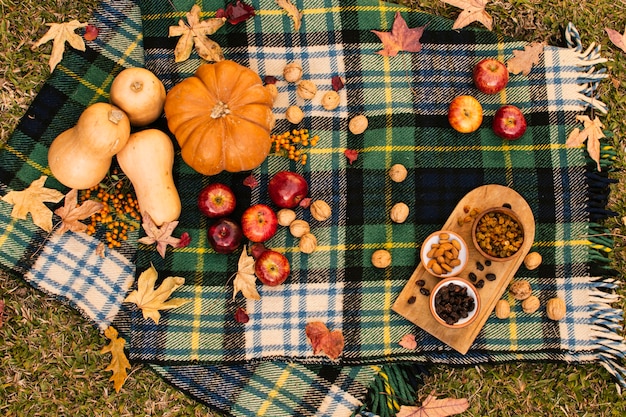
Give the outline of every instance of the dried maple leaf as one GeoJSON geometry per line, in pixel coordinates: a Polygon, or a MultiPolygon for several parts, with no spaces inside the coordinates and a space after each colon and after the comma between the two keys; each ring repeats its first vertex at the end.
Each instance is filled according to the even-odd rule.
{"type": "Polygon", "coordinates": [[[615,30],[610,28],[604,28],[607,33],[612,43],[623,51],[626,52],[626,28],[624,33],[622,34],[615,30]]]}
{"type": "Polygon", "coordinates": [[[111,353],[112,357],[110,363],[104,371],[113,371],[110,381],[113,381],[116,392],[119,392],[127,377],[126,369],[130,369],[131,366],[124,352],[125,339],[118,337],[118,332],[114,327],[110,326],[104,331],[104,335],[111,340],[109,344],[101,349],[101,353],[111,353]]]}
{"type": "Polygon", "coordinates": [[[597,164],[598,171],[601,171],[600,160],[600,139],[605,137],[603,130],[604,126],[597,116],[592,121],[587,115],[582,115],[575,118],[580,122],[582,122],[584,127],[582,131],[578,128],[575,128],[570,134],[566,142],[566,146],[571,148],[581,146],[586,140],[588,154],[597,164]]]}
{"type": "Polygon", "coordinates": [[[62,221],[60,226],[56,231],[57,234],[62,234],[68,230],[75,232],[83,232],[87,229],[87,225],[79,221],[89,217],[93,214],[99,212],[103,207],[103,203],[92,200],[86,200],[79,206],[77,200],[77,189],[71,189],[65,196],[65,202],[64,206],[57,209],[54,213],[58,215],[62,221]]]}
{"type": "Polygon", "coordinates": [[[399,345],[407,349],[408,349],[412,350],[417,348],[417,343],[415,337],[415,335],[411,334],[407,334],[402,337],[402,338],[399,343],[399,345]]]}
{"type": "Polygon", "coordinates": [[[163,223],[160,227],[155,224],[149,213],[145,212],[142,216],[143,221],[142,226],[147,235],[139,239],[138,242],[148,245],[156,243],[158,252],[164,259],[166,252],[168,244],[169,245],[175,248],[179,247],[180,243],[180,239],[172,236],[171,235],[179,223],[178,221],[167,222],[163,223]]]}
{"type": "Polygon", "coordinates": [[[306,325],[305,332],[313,348],[313,353],[316,355],[321,352],[322,352],[332,359],[337,359],[341,353],[344,347],[344,338],[342,332],[338,330],[329,331],[325,324],[321,322],[311,322],[306,325]]]}
{"type": "Polygon", "coordinates": [[[45,188],[44,186],[47,176],[43,176],[32,182],[26,190],[18,191],[10,191],[0,199],[14,206],[10,216],[20,219],[25,220],[30,212],[34,224],[46,231],[51,232],[53,227],[52,222],[52,211],[43,203],[48,202],[57,203],[63,198],[64,194],[57,190],[45,188]]]}
{"type": "Polygon", "coordinates": [[[444,417],[462,413],[469,408],[469,404],[468,400],[464,398],[460,399],[450,398],[438,399],[430,393],[421,405],[422,406],[410,406],[402,405],[395,417],[444,417]]]}
{"type": "Polygon", "coordinates": [[[62,23],[53,23],[47,24],[50,28],[44,36],[32,46],[32,50],[53,39],[53,45],[49,62],[50,71],[52,72],[61,60],[65,49],[65,42],[68,42],[73,48],[84,52],[86,48],[83,38],[74,32],[78,28],[86,27],[88,23],[82,23],[77,20],[71,20],[73,21],[62,23]]]}
{"type": "Polygon", "coordinates": [[[383,49],[376,53],[385,56],[396,56],[399,51],[414,52],[419,52],[422,47],[420,40],[426,26],[413,28],[409,28],[406,22],[402,17],[400,12],[396,12],[391,32],[384,32],[373,30],[371,31],[377,35],[383,44],[383,49]]]}
{"type": "Polygon", "coordinates": [[[160,310],[172,309],[177,308],[191,301],[192,300],[178,298],[168,299],[175,290],[184,284],[185,279],[181,277],[166,277],[156,291],[155,286],[158,276],[156,269],[152,265],[140,274],[137,283],[137,289],[133,291],[125,298],[124,302],[133,303],[142,310],[144,319],[151,318],[157,325],[160,318],[160,310]]]}
{"type": "Polygon", "coordinates": [[[256,287],[256,282],[255,269],[254,267],[255,261],[253,257],[248,255],[246,247],[244,246],[238,262],[238,270],[234,279],[233,300],[239,291],[241,291],[243,296],[248,299],[258,300],[261,298],[256,287]]]}
{"type": "Polygon", "coordinates": [[[302,14],[293,3],[289,0],[276,0],[277,5],[287,12],[286,13],[293,22],[295,31],[299,31],[301,26],[302,14]]]}
{"type": "Polygon", "coordinates": [[[176,37],[181,36],[174,50],[175,62],[181,62],[187,60],[190,56],[194,48],[200,57],[205,60],[211,62],[223,61],[224,56],[220,46],[214,41],[207,37],[213,34],[226,22],[226,17],[208,19],[200,22],[200,14],[201,10],[198,5],[194,5],[188,13],[186,13],[187,23],[180,19],[177,26],[169,26],[169,37],[176,37]]]}
{"type": "Polygon", "coordinates": [[[489,0],[442,0],[442,1],[455,7],[463,9],[453,24],[453,29],[460,29],[474,22],[478,22],[484,25],[488,30],[492,30],[493,20],[491,16],[484,10],[489,0]]]}
{"type": "Polygon", "coordinates": [[[508,60],[506,65],[509,72],[513,74],[517,74],[522,73],[524,76],[529,74],[533,66],[539,64],[540,57],[544,49],[544,44],[540,42],[534,42],[525,46],[523,50],[513,50],[513,57],[508,60]]]}

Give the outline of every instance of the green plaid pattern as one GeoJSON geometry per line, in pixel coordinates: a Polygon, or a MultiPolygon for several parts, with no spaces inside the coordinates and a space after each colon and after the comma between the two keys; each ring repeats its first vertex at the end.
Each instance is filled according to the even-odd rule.
{"type": "MultiPolygon", "coordinates": [[[[252,190],[242,184],[248,173],[202,177],[186,166],[177,153],[175,175],[184,206],[177,233],[188,232],[193,239],[189,247],[171,250],[163,260],[151,246],[129,244],[120,250],[117,259],[135,266],[137,275],[153,263],[161,276],[184,276],[187,283],[174,294],[194,302],[163,314],[158,327],[125,303],[113,322],[129,341],[131,359],[146,362],[168,381],[208,405],[233,415],[347,415],[358,408],[376,371],[367,364],[405,361],[468,364],[514,360],[600,361],[621,380],[624,345],[617,333],[622,312],[609,306],[617,283],[606,277],[608,262],[601,252],[611,250],[611,241],[587,237],[598,229],[596,222],[604,218],[609,181],[604,172],[598,174],[582,149],[565,149],[564,142],[578,115],[590,106],[602,111],[605,105],[590,98],[604,75],[592,67],[601,60],[597,50],[585,51],[574,28],[568,28],[569,48],[547,47],[541,63],[527,76],[513,76],[505,94],[479,97],[486,115],[483,129],[463,136],[448,128],[446,113],[451,96],[476,93],[468,76],[472,64],[487,56],[509,57],[525,44],[481,30],[452,31],[450,21],[386,3],[317,1],[295,3],[303,12],[303,28],[296,34],[288,17],[271,0],[252,1],[258,16],[236,26],[226,25],[211,37],[223,47],[226,57],[250,67],[262,75],[278,76],[277,133],[291,128],[282,115],[289,104],[299,104],[308,116],[302,125],[321,138],[304,168],[274,154],[253,173],[260,185],[252,190]],[[459,355],[390,310],[391,305],[418,263],[417,250],[422,239],[442,225],[458,201],[471,189],[490,182],[510,186],[524,196],[535,214],[537,229],[535,245],[545,260],[537,271],[520,270],[517,277],[529,279],[542,302],[558,294],[571,307],[565,320],[551,323],[542,313],[527,315],[516,305],[509,321],[489,320],[468,355],[459,355]],[[236,270],[238,254],[228,256],[213,254],[206,241],[207,221],[199,215],[195,203],[198,191],[211,180],[231,183],[240,203],[236,216],[250,203],[266,202],[267,179],[281,168],[301,172],[311,184],[311,197],[327,201],[334,211],[329,221],[317,222],[302,208],[297,215],[311,223],[320,245],[312,255],[300,254],[295,240],[283,229],[266,244],[287,254],[293,271],[286,285],[276,288],[260,287],[261,301],[233,300],[229,278],[236,270]],[[410,27],[428,25],[422,39],[423,51],[386,58],[375,53],[383,47],[371,30],[390,30],[395,13],[400,11],[410,27]],[[343,332],[347,345],[337,363],[314,355],[304,335],[304,326],[315,319],[343,332]],[[496,138],[488,127],[496,109],[504,102],[519,105],[526,113],[530,128],[523,139],[509,143],[496,138]],[[282,67],[290,61],[302,62],[305,77],[316,82],[321,93],[312,101],[297,99],[294,85],[281,81],[282,67]],[[347,80],[338,110],[324,111],[318,101],[335,74],[347,80]],[[397,200],[408,203],[412,214],[401,226],[388,220],[389,209],[397,200]],[[371,252],[386,247],[393,255],[393,265],[383,271],[370,266],[371,252]],[[370,128],[362,135],[348,134],[347,119],[357,114],[367,114],[370,128]],[[411,175],[401,184],[392,183],[385,173],[392,163],[404,163],[411,175]],[[419,348],[411,352],[397,345],[406,332],[416,334],[419,348]],[[237,307],[245,307],[252,319],[246,324],[237,324],[232,316],[237,307]],[[346,149],[358,150],[358,159],[351,166],[342,153],[346,149]]],[[[177,23],[195,2],[127,1],[103,2],[92,19],[101,33],[84,54],[69,50],[0,154],[0,191],[21,190],[42,174],[47,174],[46,151],[51,140],[74,123],[87,104],[108,99],[108,89],[114,76],[125,67],[145,65],[161,78],[168,89],[194,72],[201,62],[194,53],[189,61],[174,63],[173,50],[178,38],[169,38],[167,28],[177,23]]],[[[0,202],[3,243],[0,247],[0,265],[43,289],[48,282],[71,282],[72,272],[47,272],[43,266],[55,259],[49,254],[70,250],[70,246],[36,249],[52,244],[30,223],[9,218],[10,206],[0,202]]],[[[119,308],[119,288],[125,288],[123,280],[115,287],[93,284],[93,291],[109,296],[119,308]]],[[[101,327],[106,320],[74,302],[74,306],[101,327]]],[[[201,4],[205,19],[224,4],[207,1],[201,4]]],[[[610,167],[611,148],[603,148],[604,171],[610,167]]],[[[71,300],[71,292],[58,284],[58,296],[71,300]]],[[[46,185],[63,189],[52,177],[46,185]]],[[[154,126],[167,129],[163,117],[154,126]]]]}

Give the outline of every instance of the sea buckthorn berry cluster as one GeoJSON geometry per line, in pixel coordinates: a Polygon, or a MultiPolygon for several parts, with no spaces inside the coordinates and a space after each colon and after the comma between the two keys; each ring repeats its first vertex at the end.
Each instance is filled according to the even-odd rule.
{"type": "Polygon", "coordinates": [[[305,166],[309,156],[304,148],[316,146],[319,139],[317,135],[311,137],[307,129],[301,128],[303,129],[295,129],[283,133],[271,135],[274,152],[283,155],[296,162],[299,162],[305,166]]]}
{"type": "Polygon", "coordinates": [[[82,192],[81,197],[81,201],[92,200],[98,201],[103,203],[103,208],[99,212],[92,215],[87,228],[87,234],[92,235],[96,235],[100,234],[109,248],[113,248],[120,247],[122,242],[128,239],[128,232],[136,230],[141,219],[139,207],[136,199],[130,191],[130,186],[124,179],[119,177],[117,169],[114,169],[106,181],[82,192]]]}

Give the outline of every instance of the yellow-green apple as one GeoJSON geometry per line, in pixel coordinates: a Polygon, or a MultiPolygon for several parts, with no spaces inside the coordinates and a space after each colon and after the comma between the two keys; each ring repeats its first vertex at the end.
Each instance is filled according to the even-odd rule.
{"type": "Polygon", "coordinates": [[[492,127],[495,134],[500,137],[507,140],[516,140],[523,136],[527,128],[527,123],[523,113],[519,108],[513,105],[504,105],[498,109],[494,116],[492,127]]]}
{"type": "Polygon", "coordinates": [[[292,208],[297,207],[300,203],[308,194],[308,184],[305,178],[300,174],[290,171],[280,171],[273,175],[268,184],[268,193],[270,198],[275,205],[281,208],[292,208]]]}
{"type": "Polygon", "coordinates": [[[241,218],[241,225],[244,236],[252,242],[263,242],[271,238],[276,233],[278,226],[277,216],[273,209],[267,205],[260,203],[251,206],[244,211],[241,218]]]}
{"type": "Polygon", "coordinates": [[[475,85],[481,92],[488,94],[495,94],[505,88],[509,80],[509,75],[507,67],[499,60],[492,58],[485,58],[474,65],[472,77],[475,85]]]}
{"type": "Polygon", "coordinates": [[[210,218],[216,218],[225,217],[231,214],[235,210],[236,204],[236,198],[234,193],[230,187],[222,183],[212,183],[202,189],[198,196],[198,207],[203,214],[210,218]]]}
{"type": "Polygon", "coordinates": [[[284,283],[290,273],[290,264],[287,258],[282,253],[269,249],[261,254],[255,261],[255,274],[262,283],[269,286],[276,286],[284,283]]]}
{"type": "Polygon", "coordinates": [[[239,224],[232,220],[227,218],[222,218],[210,225],[207,233],[208,241],[215,252],[227,254],[235,251],[240,245],[243,237],[241,228],[239,224]]]}
{"type": "Polygon", "coordinates": [[[476,98],[468,95],[462,95],[454,98],[449,106],[448,115],[448,119],[451,127],[461,133],[470,133],[476,131],[481,125],[483,118],[483,113],[482,106],[476,98]]]}

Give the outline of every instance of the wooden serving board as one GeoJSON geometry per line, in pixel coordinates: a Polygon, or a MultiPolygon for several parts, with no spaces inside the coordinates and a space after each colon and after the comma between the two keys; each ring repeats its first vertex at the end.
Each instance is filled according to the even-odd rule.
{"type": "Polygon", "coordinates": [[[477,319],[465,328],[448,328],[438,323],[431,314],[429,307],[429,297],[420,293],[420,287],[415,283],[422,278],[425,282],[424,288],[431,290],[440,279],[428,273],[421,263],[414,272],[392,306],[393,310],[462,354],[467,352],[511,281],[533,244],[535,233],[535,223],[532,210],[522,196],[508,187],[493,184],[479,187],[468,193],[457,205],[441,229],[457,232],[466,242],[469,249],[469,260],[467,266],[457,277],[469,280],[469,273],[474,272],[477,276],[477,280],[484,279],[484,287],[478,289],[481,301],[477,319]],[[477,252],[472,242],[471,233],[472,221],[459,225],[459,218],[467,217],[466,209],[476,209],[480,212],[492,207],[498,207],[508,205],[518,216],[524,227],[524,242],[516,256],[506,262],[486,262],[485,258],[477,252]],[[496,274],[496,280],[488,281],[484,276],[488,273],[496,274]],[[478,270],[477,261],[484,266],[484,270],[478,270]],[[409,303],[409,297],[415,297],[415,302],[409,303]]]}

